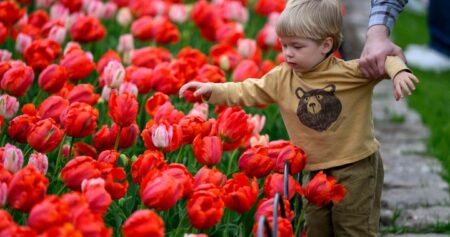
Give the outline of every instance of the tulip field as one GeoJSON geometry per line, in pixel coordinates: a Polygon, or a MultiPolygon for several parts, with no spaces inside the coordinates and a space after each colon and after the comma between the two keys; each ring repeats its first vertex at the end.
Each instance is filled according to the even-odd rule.
{"type": "Polygon", "coordinates": [[[290,142],[275,105],[260,105],[254,108],[232,107],[208,104],[188,90],[181,99],[177,93],[182,85],[192,80],[217,83],[228,81],[238,82],[250,78],[258,78],[283,61],[274,26],[278,15],[285,7],[285,0],[189,0],[7,0],[0,3],[0,237],[19,236],[132,236],[301,236],[303,227],[302,205],[306,199],[316,205],[325,205],[342,197],[332,197],[331,193],[345,193],[345,189],[320,171],[308,184],[299,182],[309,156],[301,149],[290,142]]]}

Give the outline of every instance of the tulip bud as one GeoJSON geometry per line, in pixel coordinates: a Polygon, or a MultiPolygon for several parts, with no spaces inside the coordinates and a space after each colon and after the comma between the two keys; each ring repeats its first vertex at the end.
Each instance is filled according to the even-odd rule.
{"type": "Polygon", "coordinates": [[[115,89],[111,89],[110,87],[106,86],[104,86],[102,90],[101,97],[102,100],[103,98],[103,101],[109,101],[109,96],[110,98],[111,93],[113,90],[116,91],[115,89]]]}
{"type": "Polygon", "coordinates": [[[206,103],[194,103],[194,105],[192,109],[190,111],[188,115],[192,116],[196,116],[200,117],[205,120],[207,120],[209,111],[208,110],[208,104],[206,103]]]}
{"type": "Polygon", "coordinates": [[[188,16],[188,10],[186,5],[184,4],[172,4],[169,10],[169,17],[171,21],[175,22],[180,24],[185,22],[187,20],[188,16]]]}
{"type": "Polygon", "coordinates": [[[48,158],[45,154],[41,153],[32,153],[29,158],[28,165],[34,166],[40,173],[44,175],[47,173],[48,167],[48,158]]]}
{"type": "Polygon", "coordinates": [[[19,33],[17,37],[16,42],[15,48],[19,53],[23,53],[28,46],[32,43],[32,39],[31,36],[28,35],[23,33],[19,33]]]}
{"type": "Polygon", "coordinates": [[[62,45],[65,39],[67,31],[64,27],[58,26],[53,26],[50,30],[49,34],[47,38],[51,39],[55,41],[61,45],[62,45]]]}
{"type": "Polygon", "coordinates": [[[137,86],[133,83],[129,82],[125,82],[121,84],[119,90],[119,94],[127,93],[133,95],[137,97],[138,95],[138,90],[137,86]]]}
{"type": "Polygon", "coordinates": [[[11,59],[12,53],[10,51],[6,50],[2,50],[4,49],[0,50],[0,62],[7,61],[11,59]]]}
{"type": "Polygon", "coordinates": [[[225,55],[224,55],[220,57],[219,61],[219,65],[221,69],[227,71],[229,68],[230,70],[230,62],[229,58],[225,55]]]}
{"type": "Polygon", "coordinates": [[[133,18],[132,14],[129,8],[125,7],[124,8],[120,8],[117,14],[116,19],[119,24],[124,27],[128,26],[131,22],[133,18]]]}
{"type": "Polygon", "coordinates": [[[103,72],[103,77],[106,85],[112,88],[118,88],[122,83],[124,79],[125,75],[125,70],[122,64],[119,62],[115,60],[111,60],[104,69],[103,72]]]}
{"type": "Polygon", "coordinates": [[[249,122],[250,122],[255,125],[253,132],[253,134],[259,134],[263,128],[266,120],[266,117],[264,115],[260,115],[256,114],[255,115],[251,117],[249,122]]]}
{"type": "Polygon", "coordinates": [[[154,146],[158,148],[164,148],[168,146],[173,135],[173,129],[170,125],[167,131],[167,127],[162,124],[157,126],[152,127],[152,141],[154,146]]]}
{"type": "Polygon", "coordinates": [[[119,41],[117,48],[117,51],[120,52],[127,52],[134,49],[134,39],[132,34],[125,34],[120,36],[119,41]]]}
{"type": "Polygon", "coordinates": [[[14,117],[14,116],[17,112],[19,107],[19,103],[17,99],[15,97],[5,94],[0,96],[0,116],[1,116],[8,120],[14,117]]]}
{"type": "Polygon", "coordinates": [[[56,20],[60,19],[63,20],[68,18],[70,11],[69,13],[69,9],[65,8],[62,4],[58,3],[56,3],[50,7],[50,15],[51,19],[56,20]]]}
{"type": "Polygon", "coordinates": [[[70,147],[68,144],[64,144],[62,150],[62,155],[64,158],[68,158],[69,157],[70,147]]]}
{"type": "Polygon", "coordinates": [[[240,55],[245,58],[250,58],[255,54],[257,45],[255,40],[251,39],[241,39],[239,40],[238,41],[238,48],[237,48],[240,55]]]}
{"type": "Polygon", "coordinates": [[[103,18],[104,13],[105,9],[103,2],[99,1],[89,1],[89,2],[87,5],[87,15],[92,16],[93,16],[99,19],[103,18]]]}
{"type": "Polygon", "coordinates": [[[266,133],[265,135],[255,135],[250,138],[250,145],[251,147],[260,146],[268,146],[269,142],[269,137],[266,133]]]}
{"type": "Polygon", "coordinates": [[[111,19],[115,14],[117,10],[117,4],[113,2],[106,2],[108,3],[104,3],[104,7],[103,16],[104,19],[111,19]]]}
{"type": "Polygon", "coordinates": [[[37,8],[43,8],[47,9],[48,8],[53,4],[54,0],[37,0],[35,1],[36,7],[37,8]]]}
{"type": "Polygon", "coordinates": [[[4,168],[5,168],[13,173],[14,173],[21,169],[24,161],[22,151],[18,148],[11,144],[7,143],[4,148],[3,155],[3,162],[4,168]]]}

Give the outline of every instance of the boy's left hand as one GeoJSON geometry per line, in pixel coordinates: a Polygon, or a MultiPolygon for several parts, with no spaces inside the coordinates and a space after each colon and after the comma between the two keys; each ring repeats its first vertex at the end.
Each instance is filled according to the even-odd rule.
{"type": "Polygon", "coordinates": [[[403,98],[403,93],[404,91],[407,95],[411,95],[411,92],[415,90],[415,87],[413,82],[418,83],[419,83],[419,80],[411,73],[407,71],[401,71],[393,78],[394,96],[396,100],[403,98]]]}

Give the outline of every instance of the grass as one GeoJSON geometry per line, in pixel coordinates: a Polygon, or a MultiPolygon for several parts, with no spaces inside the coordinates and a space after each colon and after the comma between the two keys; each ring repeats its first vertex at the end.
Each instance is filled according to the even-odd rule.
{"type": "MultiPolygon", "coordinates": [[[[446,170],[444,177],[450,184],[450,99],[450,71],[443,72],[439,73],[427,71],[423,71],[416,68],[412,68],[415,75],[420,79],[420,83],[414,93],[408,100],[408,104],[421,115],[422,119],[425,124],[431,130],[431,135],[428,141],[428,150],[429,154],[439,159],[446,170]]],[[[418,15],[408,12],[402,12],[393,31],[393,37],[395,42],[405,50],[407,44],[425,44],[429,41],[429,36],[427,27],[426,16],[422,15],[418,15]]]]}

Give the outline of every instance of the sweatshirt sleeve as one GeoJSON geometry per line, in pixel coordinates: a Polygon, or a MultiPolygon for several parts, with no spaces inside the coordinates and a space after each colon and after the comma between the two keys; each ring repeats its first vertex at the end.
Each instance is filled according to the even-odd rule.
{"type": "Polygon", "coordinates": [[[386,58],[385,65],[385,69],[390,78],[393,79],[395,75],[401,71],[405,70],[410,71],[410,70],[400,58],[396,56],[389,56],[386,58]]]}
{"type": "Polygon", "coordinates": [[[280,75],[281,66],[278,66],[259,79],[250,78],[240,82],[235,82],[217,83],[213,84],[212,91],[210,98],[206,101],[213,104],[220,104],[228,106],[251,106],[274,103],[278,97],[278,81],[281,80],[280,75]]]}

